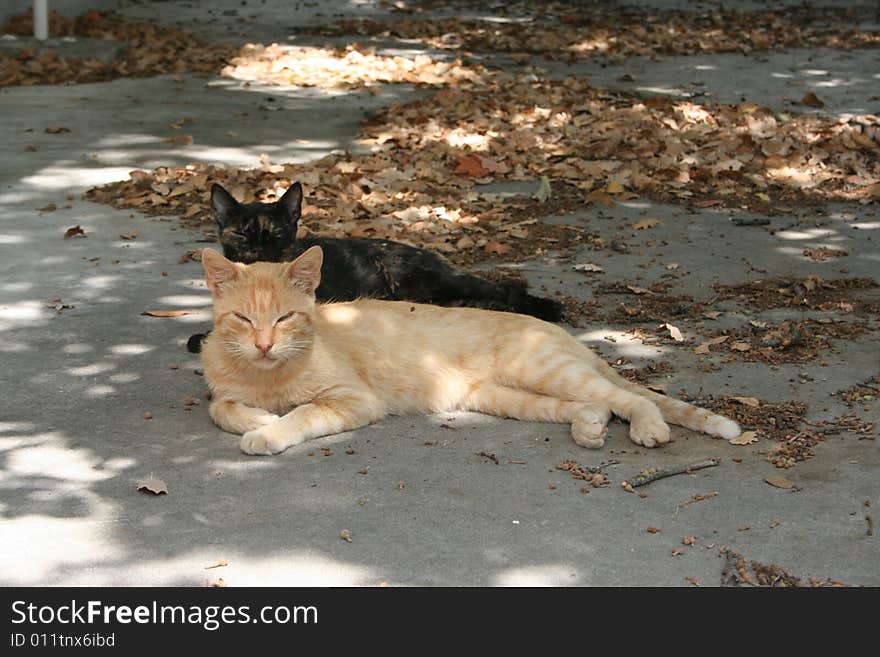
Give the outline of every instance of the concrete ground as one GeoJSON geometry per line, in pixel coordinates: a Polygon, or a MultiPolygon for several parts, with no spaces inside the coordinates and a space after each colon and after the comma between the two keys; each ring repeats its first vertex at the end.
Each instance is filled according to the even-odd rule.
{"type": "MultiPolygon", "coordinates": [[[[783,473],[799,490],[774,489],[763,480],[781,472],[768,462],[769,441],[739,448],[675,427],[676,442],[658,451],[635,447],[617,421],[602,452],[587,451],[573,444],[566,426],[525,423],[471,414],[389,418],[367,428],[314,441],[271,458],[242,455],[237,438],[216,428],[207,416],[200,362],[185,350],[186,338],[209,322],[209,301],[198,262],[180,263],[182,253],[205,245],[173,217],[157,218],[80,200],[87,187],[127,177],[128,170],[199,161],[254,167],[265,152],[275,161],[306,161],[351,146],[364,113],[418,93],[407,86],[384,85],[380,94],[240,86],[227,80],[185,75],[71,86],[0,89],[0,134],[6,155],[0,175],[0,378],[0,585],[203,585],[221,577],[230,585],[663,585],[720,584],[723,545],[759,562],[778,564],[800,577],[830,578],[857,585],[880,585],[880,538],[866,533],[866,517],[880,501],[878,443],[844,434],[827,438],[814,457],[783,473]],[[709,457],[721,458],[720,466],[652,483],[643,499],[618,484],[646,467],[686,465],[709,457]],[[580,493],[581,483],[554,467],[567,458],[589,466],[615,458],[606,471],[614,485],[580,493]],[[165,144],[171,123],[189,116],[193,146],[165,144]],[[156,497],[135,490],[139,480],[153,476],[166,481],[169,494],[156,497]],[[194,308],[194,313],[173,319],[141,316],[146,309],[194,308]],[[83,227],[86,237],[61,238],[74,224],[83,227]],[[284,109],[264,111],[267,95],[284,109]],[[718,494],[685,507],[693,495],[718,494]],[[695,546],[681,545],[684,536],[698,536],[695,546]]],[[[530,282],[589,301],[593,282],[655,283],[669,261],[680,263],[670,291],[708,298],[713,284],[789,275],[879,277],[878,207],[844,203],[772,218],[770,227],[735,227],[715,208],[690,213],[680,207],[635,200],[545,220],[575,222],[608,239],[626,234],[631,252],[599,260],[606,273],[592,280],[551,257],[521,266],[530,282]],[[848,258],[816,263],[800,255],[804,247],[844,244],[848,258]],[[625,228],[646,216],[663,222],[648,236],[625,228]]],[[[655,93],[691,94],[697,89],[717,101],[747,100],[780,108],[820,82],[825,113],[876,112],[880,51],[817,51],[628,60],[603,69],[585,62],[576,69],[598,85],[655,93]]],[[[831,394],[880,373],[875,316],[867,334],[840,341],[817,363],[772,366],[737,361],[704,373],[690,346],[647,345],[602,323],[572,331],[609,358],[671,361],[676,371],[660,382],[669,390],[805,401],[814,420],[854,412],[870,422],[880,419],[877,400],[851,411],[831,394]]],[[[222,12],[241,3],[223,0],[206,22],[184,2],[123,2],[121,15],[198,27],[201,35],[265,42],[276,39],[283,2],[255,4],[256,19],[243,21],[222,12]]],[[[750,314],[729,303],[719,321],[724,327],[789,316],[780,311],[750,314]]],[[[575,262],[596,262],[597,253],[586,250],[575,262]]],[[[357,3],[360,16],[377,11],[370,3],[357,3]]],[[[298,17],[315,14],[304,2],[298,17]]]]}

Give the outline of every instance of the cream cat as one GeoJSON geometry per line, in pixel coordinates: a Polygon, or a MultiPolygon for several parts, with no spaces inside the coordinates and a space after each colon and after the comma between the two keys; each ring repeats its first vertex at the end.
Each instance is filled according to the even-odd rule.
{"type": "Polygon", "coordinates": [[[710,412],[652,392],[621,377],[599,357],[560,328],[528,316],[470,308],[448,308],[397,301],[364,300],[316,305],[314,292],[320,281],[322,249],[313,246],[291,263],[235,264],[209,248],[201,255],[208,286],[213,295],[214,328],[201,350],[205,376],[214,396],[209,413],[217,425],[229,432],[242,434],[241,449],[248,454],[274,454],[311,439],[361,427],[390,414],[468,410],[521,420],[570,423],[573,440],[584,447],[601,448],[611,413],[629,421],[632,441],[649,448],[670,441],[668,422],[727,439],[740,435],[737,423],[710,412]]]}

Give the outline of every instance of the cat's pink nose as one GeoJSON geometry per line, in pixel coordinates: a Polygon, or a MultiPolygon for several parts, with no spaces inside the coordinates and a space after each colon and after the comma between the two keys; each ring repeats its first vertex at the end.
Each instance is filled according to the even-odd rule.
{"type": "Polygon", "coordinates": [[[265,355],[272,349],[274,343],[256,343],[256,347],[265,355]]]}

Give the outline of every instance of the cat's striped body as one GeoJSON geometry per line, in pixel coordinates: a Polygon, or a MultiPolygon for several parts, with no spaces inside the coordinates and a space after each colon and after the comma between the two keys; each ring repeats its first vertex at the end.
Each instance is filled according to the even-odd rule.
{"type": "Polygon", "coordinates": [[[275,453],[305,440],[362,426],[387,415],[460,410],[471,410],[524,420],[572,423],[572,436],[578,444],[596,448],[604,443],[605,426],[612,413],[629,421],[632,440],[648,447],[667,442],[670,436],[665,421],[729,439],[740,433],[736,423],[685,403],[658,395],[622,378],[603,360],[559,327],[523,315],[466,308],[447,308],[403,302],[367,300],[315,306],[313,296],[321,252],[315,248],[292,264],[236,265],[207,250],[204,259],[210,285],[215,292],[215,326],[202,351],[206,377],[214,393],[211,415],[222,428],[243,434],[242,449],[250,453],[275,453]]]}

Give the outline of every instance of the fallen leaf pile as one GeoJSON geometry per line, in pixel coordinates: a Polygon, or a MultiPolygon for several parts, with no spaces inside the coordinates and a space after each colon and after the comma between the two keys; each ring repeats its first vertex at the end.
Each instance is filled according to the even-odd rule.
{"type": "Polygon", "coordinates": [[[591,238],[580,226],[540,224],[534,217],[536,206],[543,212],[563,212],[572,210],[572,199],[561,193],[545,204],[530,198],[509,199],[489,198],[473,193],[471,180],[439,171],[426,155],[403,165],[401,152],[384,152],[361,155],[333,155],[305,164],[265,164],[255,169],[223,168],[197,162],[183,167],[160,167],[150,172],[133,170],[127,180],[87,190],[85,198],[123,208],[133,208],[149,214],[178,215],[184,223],[213,231],[208,190],[217,181],[243,202],[277,200],[294,180],[305,186],[306,198],[300,227],[306,233],[332,237],[362,236],[391,239],[433,249],[464,265],[498,254],[510,261],[532,259],[551,249],[563,251],[591,243],[591,238]]]}
{"type": "Polygon", "coordinates": [[[376,55],[375,51],[350,44],[345,50],[295,46],[248,44],[241,48],[238,53],[221,72],[224,77],[280,85],[292,85],[327,88],[354,88],[379,83],[408,83],[430,85],[463,85],[481,81],[488,74],[482,66],[465,66],[460,61],[442,62],[421,53],[414,58],[376,55]]]}
{"type": "MultiPolygon", "coordinates": [[[[769,11],[655,12],[592,2],[584,13],[573,13],[571,6],[559,8],[550,21],[496,22],[453,18],[441,19],[406,18],[383,22],[368,19],[339,21],[335,26],[302,30],[328,35],[354,34],[388,38],[418,39],[432,47],[443,48],[537,54],[550,59],[573,60],[597,55],[624,56],[731,52],[746,53],[758,50],[801,47],[829,47],[845,49],[870,47],[880,45],[880,32],[856,28],[842,24],[855,18],[854,10],[810,7],[786,7],[785,11],[769,11]]],[[[543,14],[553,11],[542,6],[543,14]]]]}
{"type": "MultiPolygon", "coordinates": [[[[125,21],[92,10],[72,20],[53,11],[50,14],[50,34],[54,37],[67,36],[119,41],[125,46],[110,64],[95,60],[59,56],[52,52],[37,54],[27,48],[14,56],[0,55],[0,86],[47,84],[64,84],[102,81],[128,76],[142,77],[170,73],[197,72],[216,73],[235,52],[233,47],[221,44],[208,44],[197,39],[189,32],[172,27],[125,21]]],[[[32,12],[9,18],[0,28],[0,33],[29,36],[33,34],[32,12]]]]}
{"type": "Polygon", "coordinates": [[[709,396],[702,398],[679,394],[680,399],[708,408],[714,412],[737,421],[743,429],[753,430],[758,440],[770,440],[776,443],[768,457],[769,461],[779,468],[790,468],[798,462],[814,456],[813,447],[825,438],[826,432],[809,430],[802,427],[807,409],[807,405],[799,401],[770,402],[750,397],[722,397],[716,398],[709,396]]]}
{"type": "Polygon", "coordinates": [[[810,276],[806,278],[782,278],[752,281],[734,285],[715,285],[719,300],[733,299],[759,311],[781,308],[850,313],[857,315],[865,313],[880,314],[880,303],[862,298],[867,290],[875,290],[879,286],[874,280],[866,278],[856,278],[825,280],[817,276],[810,276]]]}
{"type": "Polygon", "coordinates": [[[841,582],[828,579],[824,580],[810,577],[805,582],[776,564],[765,564],[755,561],[748,562],[741,554],[731,551],[726,551],[726,563],[721,576],[721,586],[730,587],[746,586],[757,587],[841,587],[847,585],[841,582]]]}
{"type": "Polygon", "coordinates": [[[835,393],[848,407],[852,408],[855,403],[860,403],[864,405],[877,401],[880,397],[880,374],[872,376],[869,380],[850,387],[845,390],[835,393]]]}
{"type": "Polygon", "coordinates": [[[808,115],[777,115],[765,107],[746,103],[738,105],[706,104],[657,97],[645,99],[596,89],[581,79],[546,80],[522,77],[464,89],[444,89],[426,98],[403,105],[393,105],[362,126],[362,135],[387,152],[397,153],[416,166],[429,155],[435,177],[463,174],[477,180],[535,180],[544,175],[557,183],[571,184],[583,193],[583,203],[611,204],[643,195],[657,200],[747,207],[767,213],[782,212],[780,204],[849,199],[869,202],[880,198],[880,161],[875,155],[880,143],[880,122],[873,114],[832,120],[808,115]],[[475,170],[461,168],[463,159],[477,155],[492,165],[475,170]]]}
{"type": "Polygon", "coordinates": [[[863,325],[829,320],[823,322],[807,319],[798,321],[787,320],[777,325],[752,326],[748,328],[708,338],[694,351],[699,354],[726,352],[731,360],[737,359],[752,362],[763,362],[773,364],[799,362],[806,362],[814,359],[823,351],[833,348],[832,338],[850,338],[863,333],[867,330],[863,325]]]}
{"type": "Polygon", "coordinates": [[[556,469],[568,472],[574,479],[585,481],[594,488],[605,487],[610,486],[610,481],[607,476],[601,473],[601,467],[579,466],[576,460],[564,460],[556,466],[556,469]]]}

